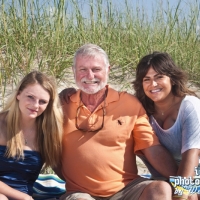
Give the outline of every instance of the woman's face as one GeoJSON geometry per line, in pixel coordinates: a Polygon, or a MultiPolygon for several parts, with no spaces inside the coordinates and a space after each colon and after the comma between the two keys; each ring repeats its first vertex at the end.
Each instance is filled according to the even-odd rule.
{"type": "Polygon", "coordinates": [[[172,91],[172,86],[170,78],[168,76],[157,73],[152,67],[150,67],[146,75],[143,79],[143,88],[144,92],[152,101],[157,102],[161,102],[166,100],[169,96],[173,95],[171,89],[172,91]]]}
{"type": "Polygon", "coordinates": [[[17,98],[19,102],[19,108],[21,112],[23,118],[28,119],[34,119],[43,113],[46,108],[48,104],[50,99],[50,95],[49,94],[40,84],[36,83],[36,84],[29,85],[22,91],[17,95],[17,98]]]}

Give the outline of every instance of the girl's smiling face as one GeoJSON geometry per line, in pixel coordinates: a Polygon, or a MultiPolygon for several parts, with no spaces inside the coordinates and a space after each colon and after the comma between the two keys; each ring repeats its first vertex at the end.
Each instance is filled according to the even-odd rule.
{"type": "Polygon", "coordinates": [[[48,104],[50,99],[50,95],[49,94],[40,84],[36,83],[37,84],[31,84],[27,86],[24,90],[20,91],[18,95],[17,94],[17,98],[19,102],[19,108],[21,112],[22,117],[25,118],[30,118],[34,119],[43,113],[47,107],[48,104]]]}

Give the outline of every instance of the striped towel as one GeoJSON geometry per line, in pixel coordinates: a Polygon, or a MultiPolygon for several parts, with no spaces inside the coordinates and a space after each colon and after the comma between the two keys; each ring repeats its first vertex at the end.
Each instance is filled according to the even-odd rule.
{"type": "Polygon", "coordinates": [[[141,174],[140,176],[144,178],[151,179],[151,174],[141,174]]]}
{"type": "Polygon", "coordinates": [[[64,194],[66,190],[65,189],[65,181],[64,181],[57,176],[58,175],[52,174],[40,174],[37,179],[35,183],[34,182],[33,191],[33,198],[36,200],[47,200],[45,199],[51,200],[59,198],[62,194],[64,194]]]}

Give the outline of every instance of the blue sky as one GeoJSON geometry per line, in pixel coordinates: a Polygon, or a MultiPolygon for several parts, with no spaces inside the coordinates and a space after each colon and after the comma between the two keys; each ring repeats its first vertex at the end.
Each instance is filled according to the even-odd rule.
{"type": "MultiPolygon", "coordinates": [[[[170,9],[175,10],[179,2],[180,2],[180,7],[178,8],[182,9],[187,10],[190,4],[194,4],[194,2],[198,2],[198,0],[127,0],[127,1],[130,5],[134,7],[138,6],[140,8],[144,8],[147,13],[152,13],[153,7],[156,8],[160,7],[161,5],[164,9],[165,6],[167,9],[168,5],[170,9]]],[[[111,0],[111,1],[113,5],[122,9],[124,4],[125,0],[111,0]]],[[[84,5],[86,5],[89,0],[77,0],[83,7],[84,9],[84,5]]],[[[93,2],[99,1],[97,0],[93,0],[93,2]]],[[[106,2],[108,0],[103,0],[103,2],[106,2]]],[[[67,3],[67,0],[66,1],[67,3]]]]}
{"type": "MultiPolygon", "coordinates": [[[[180,13],[186,17],[190,15],[189,11],[191,10],[190,8],[195,5],[200,4],[200,0],[127,0],[127,1],[131,8],[136,9],[136,8],[140,10],[145,12],[146,15],[150,18],[155,10],[157,10],[160,8],[164,9],[166,11],[171,11],[171,13],[175,12],[178,4],[180,3],[178,11],[180,13]]],[[[90,12],[88,12],[88,7],[89,3],[87,2],[93,1],[91,0],[76,0],[74,1],[79,2],[80,7],[82,8],[82,12],[86,15],[90,12]]],[[[112,4],[112,5],[121,10],[123,10],[125,0],[111,0],[112,4]]],[[[110,0],[102,0],[102,3],[103,1],[105,6],[106,6],[106,2],[110,0]]],[[[99,0],[93,0],[94,1],[92,2],[97,2],[99,0]]],[[[65,0],[65,2],[68,2],[68,0],[65,0]]],[[[41,1],[43,0],[39,0],[41,1]]]]}
{"type": "Polygon", "coordinates": [[[176,9],[180,1],[179,11],[181,12],[182,10],[185,14],[189,14],[188,13],[190,6],[195,4],[196,0],[130,0],[130,3],[131,1],[133,5],[139,4],[139,7],[143,7],[148,14],[151,15],[153,10],[157,10],[157,8],[161,7],[167,10],[169,9],[175,12],[176,9]]]}
{"type": "MultiPolygon", "coordinates": [[[[175,10],[175,9],[180,1],[181,2],[179,8],[185,11],[187,11],[187,7],[188,9],[190,5],[195,4],[195,2],[196,2],[200,3],[200,0],[100,0],[103,2],[111,1],[113,5],[119,8],[119,9],[123,9],[124,2],[127,1],[134,9],[137,5],[141,10],[143,7],[146,12],[147,13],[151,15],[152,13],[153,8],[155,9],[162,6],[163,8],[167,8],[169,4],[169,7],[170,9],[175,10]]],[[[99,0],[74,0],[75,2],[79,2],[79,4],[83,9],[83,13],[89,2],[93,1],[94,2],[101,1],[99,0]]],[[[49,5],[53,4],[53,3],[55,0],[34,0],[35,2],[38,1],[39,3],[39,5],[43,5],[47,3],[49,5]]],[[[67,5],[72,0],[64,0],[67,5]]],[[[10,3],[13,1],[11,0],[3,0],[6,2],[10,3]]],[[[19,2],[15,0],[14,2],[19,2]]],[[[27,2],[28,2],[32,0],[28,0],[27,2]]],[[[60,0],[56,0],[58,2],[60,0]]]]}
{"type": "MultiPolygon", "coordinates": [[[[160,7],[161,9],[162,10],[169,11],[170,9],[171,13],[175,12],[178,4],[180,1],[180,4],[178,12],[180,12],[186,19],[189,18],[190,13],[189,13],[191,6],[200,4],[200,0],[74,0],[76,2],[80,2],[78,3],[82,11],[83,16],[88,17],[89,17],[89,2],[93,2],[102,1],[104,6],[106,6],[106,2],[111,1],[113,6],[117,7],[120,11],[124,9],[125,9],[124,2],[127,1],[130,6],[130,8],[134,9],[138,9],[145,13],[149,18],[151,21],[151,17],[153,13],[153,12],[159,10],[160,7]]],[[[45,5],[47,9],[53,10],[54,0],[32,0],[36,2],[39,2],[39,5],[43,7],[45,3],[45,5]]],[[[66,5],[68,5],[72,0],[64,0],[66,5]]],[[[5,2],[9,2],[8,3],[12,2],[13,0],[5,0],[5,2]]],[[[31,2],[31,0],[27,0],[27,2],[31,2]]],[[[15,2],[20,2],[15,0],[14,1],[15,2]]],[[[56,0],[57,2],[60,0],[56,0]]]]}

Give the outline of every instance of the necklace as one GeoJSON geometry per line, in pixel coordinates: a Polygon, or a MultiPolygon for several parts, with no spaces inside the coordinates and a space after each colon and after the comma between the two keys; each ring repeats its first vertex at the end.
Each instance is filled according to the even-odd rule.
{"type": "MultiPolygon", "coordinates": [[[[178,102],[179,104],[180,102],[181,101],[175,102],[175,100],[174,99],[176,98],[173,99],[174,101],[172,101],[172,103],[167,107],[169,108],[164,111],[160,110],[161,115],[164,116],[166,112],[167,114],[168,112],[169,111],[176,106],[177,106],[178,102]]],[[[158,110],[158,109],[157,108],[157,110],[158,110]]]]}
{"type": "Polygon", "coordinates": [[[21,139],[24,140],[24,144],[27,145],[29,143],[29,144],[33,142],[29,142],[32,141],[32,137],[33,139],[36,131],[35,128],[36,127],[29,127],[31,128],[27,127],[29,128],[22,128],[21,133],[23,138],[21,139]]]}
{"type": "Polygon", "coordinates": [[[26,138],[24,137],[25,146],[26,145],[28,145],[28,142],[26,138]]]}
{"type": "MultiPolygon", "coordinates": [[[[167,110],[170,110],[171,107],[165,111],[160,111],[162,116],[164,116],[167,110]]],[[[172,105],[172,107],[173,107],[173,106],[172,105]]]]}
{"type": "Polygon", "coordinates": [[[25,137],[23,133],[24,143],[26,147],[28,145],[28,141],[25,137]]]}

